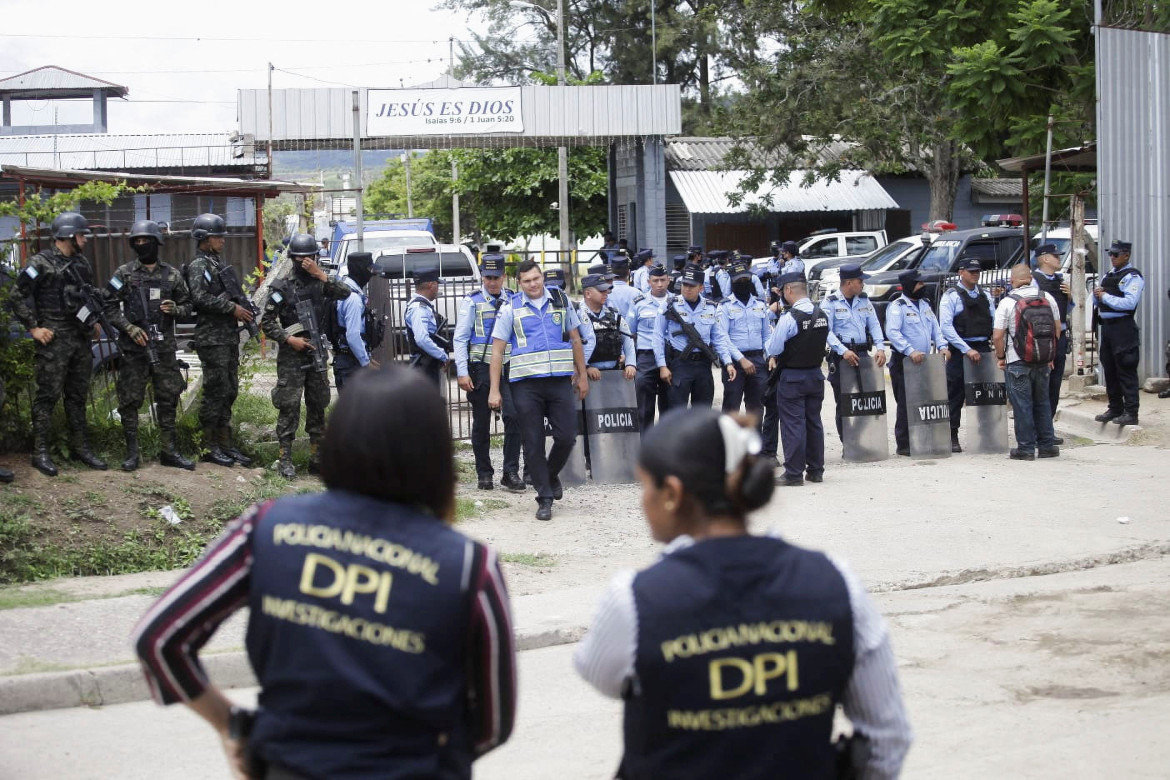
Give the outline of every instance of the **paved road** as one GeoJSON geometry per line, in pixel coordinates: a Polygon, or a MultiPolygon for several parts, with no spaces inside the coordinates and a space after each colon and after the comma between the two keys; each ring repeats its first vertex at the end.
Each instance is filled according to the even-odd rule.
{"type": "MultiPolygon", "coordinates": [[[[878,601],[890,622],[916,738],[904,775],[909,778],[1165,778],[1170,764],[1170,742],[1163,737],[1170,696],[1170,559],[1158,559],[1046,576],[1023,577],[879,594],[878,601]]],[[[215,737],[196,717],[179,707],[161,710],[149,702],[92,709],[81,708],[14,715],[0,719],[0,778],[25,780],[124,779],[200,780],[226,777],[215,737]]],[[[571,668],[572,644],[521,653],[519,722],[512,741],[477,764],[476,778],[491,780],[600,780],[611,777],[620,755],[620,704],[600,697],[578,680],[571,668]]],[[[249,703],[254,691],[235,691],[233,697],[249,703]]]]}

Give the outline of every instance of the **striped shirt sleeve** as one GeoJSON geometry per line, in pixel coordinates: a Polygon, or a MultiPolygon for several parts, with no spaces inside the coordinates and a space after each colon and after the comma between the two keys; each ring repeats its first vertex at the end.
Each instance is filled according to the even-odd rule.
{"type": "Polygon", "coordinates": [[[468,541],[464,579],[467,584],[471,607],[469,639],[469,699],[472,737],[477,755],[482,755],[504,743],[510,736],[515,722],[516,706],[516,658],[509,599],[497,556],[491,548],[468,541]]]}
{"type": "Polygon", "coordinates": [[[847,583],[854,625],[854,669],[843,696],[843,707],[855,730],[869,740],[868,760],[861,770],[861,777],[867,780],[892,780],[899,777],[904,760],[912,741],[912,735],[897,675],[897,666],[885,621],[863,585],[843,561],[830,555],[830,559],[847,583]]]}
{"type": "Polygon", "coordinates": [[[204,692],[209,683],[197,654],[222,622],[247,603],[252,559],[251,537],[254,527],[267,509],[268,504],[254,506],[230,524],[223,535],[209,546],[200,559],[147,611],[134,630],[132,641],[154,700],[163,705],[190,701],[204,692]]]}

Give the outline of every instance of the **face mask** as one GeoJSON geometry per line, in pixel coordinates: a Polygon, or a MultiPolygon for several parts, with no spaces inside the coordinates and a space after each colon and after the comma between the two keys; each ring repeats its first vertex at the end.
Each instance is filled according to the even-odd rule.
{"type": "Polygon", "coordinates": [[[133,245],[132,247],[138,258],[143,264],[152,265],[157,261],[158,247],[154,241],[147,241],[146,243],[133,245]]]}
{"type": "Polygon", "coordinates": [[[925,286],[910,292],[906,292],[907,296],[913,300],[919,300],[925,296],[926,292],[926,288],[925,286]]]}
{"type": "Polygon", "coordinates": [[[744,301],[751,295],[753,288],[751,280],[745,279],[733,281],[732,288],[734,295],[741,300],[744,301]]]}

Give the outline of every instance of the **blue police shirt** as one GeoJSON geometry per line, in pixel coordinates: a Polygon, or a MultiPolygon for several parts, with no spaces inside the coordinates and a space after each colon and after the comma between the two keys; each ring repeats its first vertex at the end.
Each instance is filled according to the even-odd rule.
{"type": "Polygon", "coordinates": [[[718,309],[719,325],[727,332],[730,355],[735,362],[741,360],[747,351],[762,351],[771,334],[771,328],[769,324],[769,308],[755,296],[749,296],[746,303],[733,296],[719,304],[718,309]]]}
{"type": "Polygon", "coordinates": [[[408,305],[405,318],[407,326],[410,330],[419,349],[439,361],[446,362],[448,358],[447,353],[435,343],[432,337],[437,330],[437,323],[431,301],[416,293],[408,305]]]}
{"type": "MultiPolygon", "coordinates": [[[[583,344],[584,360],[588,364],[597,345],[597,338],[589,319],[589,311],[588,305],[583,299],[578,305],[579,316],[583,327],[581,331],[583,344]]],[[[633,339],[628,326],[628,320],[619,314],[622,339],[622,350],[626,365],[636,367],[636,357],[633,339]]],[[[592,367],[600,369],[612,369],[617,367],[618,360],[595,362],[592,367]]],[[[606,304],[598,314],[603,314],[607,308],[614,309],[606,304]]]]}
{"type": "Polygon", "coordinates": [[[661,297],[657,298],[652,295],[642,295],[634,300],[627,318],[630,330],[636,341],[637,351],[652,350],[653,335],[657,318],[664,310],[670,298],[670,294],[664,293],[661,297]]]}
{"type": "MultiPolygon", "coordinates": [[[[1137,274],[1129,274],[1119,284],[1122,295],[1118,296],[1107,293],[1102,295],[1101,301],[1112,308],[1121,311],[1112,311],[1100,310],[1097,315],[1102,319],[1112,319],[1132,315],[1139,303],[1144,289],[1144,278],[1137,274]]],[[[1119,273],[1133,266],[1128,263],[1120,269],[1115,269],[1119,273]]],[[[1097,296],[1093,296],[1094,307],[1098,306],[1097,296]]]]}
{"type": "Polygon", "coordinates": [[[631,286],[640,292],[645,293],[649,292],[649,265],[644,265],[633,272],[631,279],[631,286]]]}
{"type": "Polygon", "coordinates": [[[351,290],[349,297],[337,303],[338,318],[345,330],[345,340],[350,352],[362,367],[367,366],[370,362],[370,357],[363,338],[364,330],[364,311],[368,299],[356,282],[346,275],[342,280],[351,290]]]}
{"type": "Polygon", "coordinates": [[[832,351],[838,355],[844,355],[850,344],[864,345],[867,341],[867,336],[872,339],[875,348],[881,349],[884,339],[882,330],[873,304],[863,292],[849,299],[837,293],[832,293],[822,301],[821,306],[829,321],[828,345],[832,351]]]}
{"type": "MultiPolygon", "coordinates": [[[[476,306],[473,296],[482,298],[487,301],[498,302],[497,310],[505,304],[510,291],[503,287],[500,296],[494,296],[482,288],[466,296],[460,303],[457,314],[457,319],[452,338],[454,355],[457,369],[457,376],[469,376],[469,352],[473,331],[476,326],[476,306]]],[[[488,331],[484,357],[486,362],[490,361],[492,333],[488,331]]]]}
{"type": "Polygon", "coordinates": [[[908,357],[915,351],[929,354],[933,343],[939,350],[947,346],[939,324],[928,301],[924,299],[914,301],[903,294],[888,306],[886,314],[886,334],[893,348],[898,352],[908,357]]]}
{"type": "Polygon", "coordinates": [[[621,280],[615,279],[612,284],[608,301],[608,305],[614,308],[624,317],[629,317],[629,309],[636,297],[640,294],[638,290],[626,282],[621,280]]]}
{"type": "MultiPolygon", "coordinates": [[[[513,328],[514,312],[511,303],[506,300],[504,304],[500,309],[492,332],[492,338],[508,342],[512,341],[514,334],[513,328]]],[[[545,311],[552,298],[546,287],[542,297],[535,299],[531,299],[525,294],[521,293],[525,300],[524,305],[539,313],[545,311]]],[[[586,326],[581,321],[575,308],[571,305],[565,310],[568,321],[567,326],[569,330],[576,328],[583,339],[586,335],[586,326]]]]}
{"type": "Polygon", "coordinates": [[[782,275],[795,272],[800,272],[801,274],[805,274],[805,265],[802,259],[797,256],[782,263],[780,272],[782,275]]]}
{"type": "MultiPolygon", "coordinates": [[[[971,349],[965,340],[960,337],[955,328],[953,322],[955,315],[962,310],[961,303],[958,297],[961,292],[953,288],[946,291],[941,299],[939,318],[941,332],[948,343],[965,354],[971,349]]],[[[993,322],[995,313],[995,305],[988,291],[978,285],[974,290],[967,290],[960,281],[960,285],[971,300],[975,300],[982,294],[987,304],[993,322]]],[[[989,339],[983,337],[969,337],[966,341],[975,342],[985,342],[989,339]]]]}
{"type": "MultiPolygon", "coordinates": [[[[768,357],[775,357],[782,353],[788,340],[797,335],[798,326],[794,317],[786,310],[784,314],[780,316],[775,327],[765,346],[765,352],[768,357]]],[[[789,309],[795,308],[805,313],[811,314],[815,308],[810,299],[806,297],[798,300],[789,309]]]]}
{"type": "MultiPolygon", "coordinates": [[[[684,322],[690,322],[703,340],[714,348],[722,364],[732,363],[726,330],[719,326],[717,306],[701,297],[694,308],[681,296],[674,296],[668,307],[673,307],[684,322]]],[[[679,325],[666,319],[665,312],[657,317],[652,343],[657,365],[661,368],[667,367],[666,352],[667,340],[677,352],[687,350],[688,340],[679,325]]]]}

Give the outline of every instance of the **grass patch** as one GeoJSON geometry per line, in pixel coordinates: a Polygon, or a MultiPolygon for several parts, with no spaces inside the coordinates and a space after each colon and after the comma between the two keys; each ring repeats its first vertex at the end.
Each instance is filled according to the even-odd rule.
{"type": "Polygon", "coordinates": [[[466,498],[456,498],[456,522],[479,516],[491,511],[508,507],[508,502],[498,499],[488,499],[466,498]]]}
{"type": "Polygon", "coordinates": [[[0,588],[0,610],[20,608],[49,606],[70,601],[76,600],[72,595],[52,588],[22,589],[12,587],[0,588]]]}
{"type": "Polygon", "coordinates": [[[543,553],[500,553],[499,558],[502,562],[538,568],[547,568],[555,566],[558,562],[554,556],[543,553]]]}

